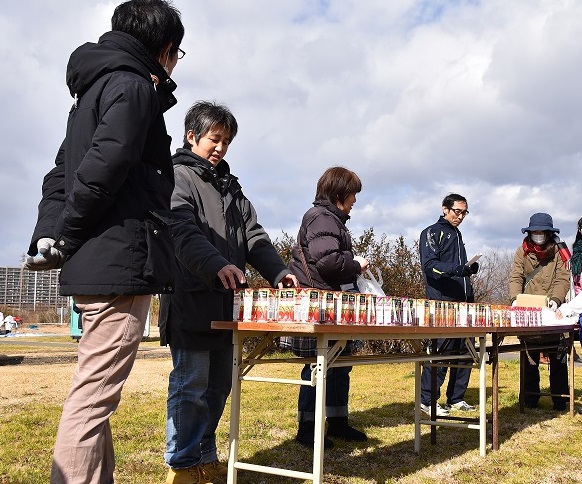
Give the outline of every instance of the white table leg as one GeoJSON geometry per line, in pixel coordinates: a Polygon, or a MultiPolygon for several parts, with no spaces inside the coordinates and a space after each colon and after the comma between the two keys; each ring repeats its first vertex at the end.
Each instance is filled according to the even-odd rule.
{"type": "Polygon", "coordinates": [[[486,443],[487,445],[486,436],[487,432],[486,405],[486,347],[486,340],[485,336],[479,337],[479,416],[480,448],[480,456],[486,456],[486,443]]]}
{"type": "Polygon", "coordinates": [[[420,452],[421,444],[421,429],[420,420],[421,412],[420,408],[421,400],[421,379],[422,367],[421,362],[417,361],[415,363],[415,395],[414,399],[415,403],[414,414],[415,430],[414,451],[418,453],[420,452]]]}
{"type": "Polygon", "coordinates": [[[237,480],[237,470],[234,466],[238,459],[239,434],[240,428],[241,383],[240,376],[240,370],[242,362],[243,333],[235,330],[233,333],[233,358],[232,379],[231,402],[229,456],[227,478],[228,484],[236,484],[237,480]]]}
{"type": "Polygon", "coordinates": [[[313,472],[313,484],[321,484],[323,481],[324,438],[325,428],[325,405],[326,383],[327,366],[328,338],[324,335],[317,335],[317,342],[316,379],[316,395],[314,439],[313,472]]]}

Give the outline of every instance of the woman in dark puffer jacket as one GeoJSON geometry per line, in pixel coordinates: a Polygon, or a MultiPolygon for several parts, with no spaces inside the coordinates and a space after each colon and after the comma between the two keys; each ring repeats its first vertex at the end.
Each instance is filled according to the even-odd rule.
{"type": "MultiPolygon", "coordinates": [[[[314,206],[305,213],[299,232],[297,244],[293,249],[289,267],[297,277],[301,287],[312,287],[323,290],[344,291],[357,291],[356,278],[369,264],[365,258],[353,255],[351,238],[345,224],[350,218],[349,214],[358,194],[361,190],[361,182],[356,174],[342,167],[332,167],[325,171],[318,182],[314,206]]],[[[364,433],[351,427],[348,423],[348,403],[350,366],[328,369],[326,388],[326,413],[328,425],[327,435],[349,441],[364,441],[368,438],[364,433]]],[[[296,440],[302,445],[313,447],[316,391],[314,387],[301,385],[298,402],[298,416],[299,426],[296,440]]],[[[298,356],[316,356],[317,352],[315,338],[294,337],[283,339],[282,346],[293,350],[298,356]]],[[[311,380],[311,365],[307,364],[302,371],[302,380],[311,380]]],[[[334,444],[326,437],[323,447],[331,448],[334,444]]],[[[351,352],[349,344],[343,354],[351,352]]]]}

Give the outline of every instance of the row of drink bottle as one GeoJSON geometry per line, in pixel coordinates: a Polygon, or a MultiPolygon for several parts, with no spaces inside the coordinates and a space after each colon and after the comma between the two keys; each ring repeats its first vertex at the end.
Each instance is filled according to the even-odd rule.
{"type": "Polygon", "coordinates": [[[430,300],[334,291],[326,291],[309,288],[291,289],[280,289],[260,288],[258,289],[240,289],[235,292],[233,315],[235,321],[320,323],[326,324],[367,325],[394,326],[471,327],[494,326],[504,327],[515,326],[542,326],[542,312],[540,308],[513,307],[509,306],[430,300]]]}

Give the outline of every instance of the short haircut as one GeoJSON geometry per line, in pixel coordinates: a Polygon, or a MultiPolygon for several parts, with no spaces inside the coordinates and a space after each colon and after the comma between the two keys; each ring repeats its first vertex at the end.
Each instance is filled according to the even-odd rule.
{"type": "Polygon", "coordinates": [[[184,143],[183,147],[187,149],[192,148],[187,138],[188,131],[193,131],[195,142],[198,143],[200,139],[215,127],[220,126],[228,132],[231,142],[237,134],[238,126],[236,119],[227,106],[209,101],[197,101],[186,113],[184,124],[184,143]]]}
{"type": "Polygon", "coordinates": [[[442,206],[447,208],[450,209],[452,208],[455,202],[462,202],[468,205],[467,202],[466,198],[460,195],[455,193],[451,193],[444,197],[443,201],[442,202],[442,206]]]}
{"type": "Polygon", "coordinates": [[[338,202],[343,203],[347,198],[351,194],[359,193],[362,188],[361,180],[354,172],[342,167],[331,167],[325,171],[318,181],[316,192],[316,199],[323,200],[328,200],[334,204],[338,202]]]}
{"type": "Polygon", "coordinates": [[[171,43],[170,56],[176,54],[184,35],[184,28],[180,16],[180,12],[168,2],[164,0],[130,0],[117,6],[112,17],[112,30],[127,33],[142,43],[149,53],[157,59],[162,52],[165,46],[171,43]]]}

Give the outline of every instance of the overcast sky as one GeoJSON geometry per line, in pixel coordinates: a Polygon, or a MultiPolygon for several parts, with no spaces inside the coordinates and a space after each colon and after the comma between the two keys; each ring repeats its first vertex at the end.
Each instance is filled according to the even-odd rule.
{"type": "MultiPolygon", "coordinates": [[[[165,114],[173,151],[181,145],[184,113],[195,100],[208,99],[228,104],[239,122],[239,131],[226,158],[273,240],[285,233],[295,236],[303,213],[312,205],[317,179],[326,168],[340,164],[358,173],[364,185],[347,225],[356,237],[369,227],[391,239],[402,234],[410,245],[424,228],[437,220],[443,195],[455,191],[468,198],[470,213],[461,227],[469,255],[497,248],[514,250],[522,239],[520,228],[527,226],[531,213],[550,212],[564,239],[571,245],[582,210],[582,40],[582,2],[574,0],[319,0],[175,0],[187,32],[181,47],[187,53],[174,70],[178,104],[165,114]]],[[[95,42],[108,29],[116,2],[77,0],[25,0],[5,3],[0,11],[0,60],[5,67],[0,80],[2,108],[0,171],[1,242],[0,266],[19,266],[35,224],[43,176],[50,170],[64,133],[67,115],[72,102],[65,84],[65,70],[70,53],[83,42],[95,42]]]]}

